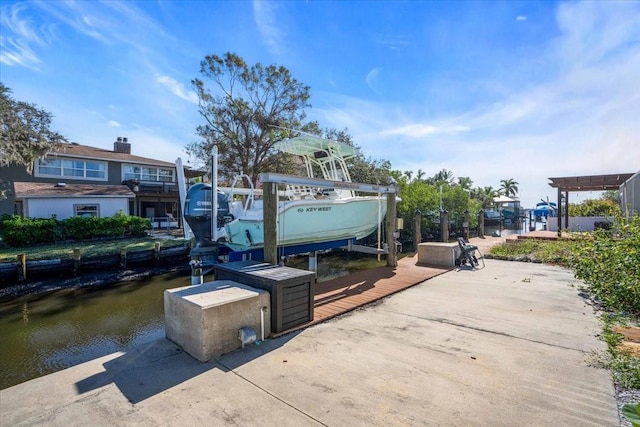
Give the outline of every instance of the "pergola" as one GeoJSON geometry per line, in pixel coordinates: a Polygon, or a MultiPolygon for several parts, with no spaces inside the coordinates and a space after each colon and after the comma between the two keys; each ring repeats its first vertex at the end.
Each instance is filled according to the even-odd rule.
{"type": "Polygon", "coordinates": [[[620,174],[597,175],[569,177],[548,178],[551,182],[548,184],[553,188],[557,188],[558,194],[557,206],[558,210],[557,216],[558,218],[558,236],[561,236],[562,222],[562,209],[563,191],[566,208],[564,212],[565,216],[565,228],[567,228],[569,223],[568,207],[569,203],[569,192],[618,190],[622,184],[634,175],[634,173],[618,173],[620,174]]]}

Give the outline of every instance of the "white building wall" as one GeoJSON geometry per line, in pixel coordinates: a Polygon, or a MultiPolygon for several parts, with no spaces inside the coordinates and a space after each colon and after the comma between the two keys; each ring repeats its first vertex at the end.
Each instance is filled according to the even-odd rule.
{"type": "Polygon", "coordinates": [[[635,174],[628,180],[620,186],[621,194],[621,205],[623,213],[628,217],[632,216],[634,214],[640,214],[640,172],[635,174]]]}
{"type": "Polygon", "coordinates": [[[121,211],[128,214],[129,208],[129,199],[126,197],[113,198],[115,197],[79,197],[77,198],[32,198],[24,200],[24,213],[25,217],[34,218],[50,218],[53,214],[60,220],[69,218],[74,216],[74,205],[80,204],[99,205],[99,217],[110,217],[121,211]]]}
{"type": "MultiPolygon", "coordinates": [[[[595,222],[610,222],[614,221],[612,217],[569,217],[569,230],[575,232],[593,231],[595,228],[595,222]]],[[[547,220],[547,231],[557,231],[558,219],[557,217],[549,217],[547,220]]],[[[565,218],[563,215],[562,220],[562,226],[565,227],[565,218]]]]}

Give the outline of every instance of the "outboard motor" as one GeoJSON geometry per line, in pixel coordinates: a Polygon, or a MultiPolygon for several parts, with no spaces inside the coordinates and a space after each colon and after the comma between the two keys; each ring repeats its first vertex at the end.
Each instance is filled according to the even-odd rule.
{"type": "MultiPolygon", "coordinates": [[[[216,243],[211,241],[212,234],[211,232],[212,188],[210,184],[199,183],[190,187],[186,196],[184,217],[195,235],[196,241],[196,247],[204,247],[213,245],[216,243]]],[[[225,218],[229,216],[229,205],[227,197],[223,191],[217,189],[217,228],[224,226],[225,218]]]]}

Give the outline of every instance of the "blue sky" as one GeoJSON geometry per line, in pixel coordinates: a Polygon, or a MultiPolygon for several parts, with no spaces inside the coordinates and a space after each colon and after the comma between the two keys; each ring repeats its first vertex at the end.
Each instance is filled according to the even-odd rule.
{"type": "MultiPolygon", "coordinates": [[[[548,177],[640,171],[640,1],[593,1],[589,2],[517,1],[286,1],[282,2],[240,1],[4,1],[1,6],[0,80],[11,89],[16,99],[33,103],[53,114],[53,128],[74,142],[111,149],[117,136],[128,137],[134,154],[170,161],[189,161],[183,146],[197,139],[193,129],[202,122],[190,81],[199,75],[199,62],[208,54],[237,53],[249,63],[284,65],[298,81],[312,88],[308,117],[326,128],[347,129],[368,158],[389,160],[394,169],[433,175],[442,169],[473,178],[474,185],[499,187],[501,178],[518,180],[523,205],[530,208],[541,198],[556,199],[556,191],[548,186],[548,177]]],[[[572,202],[597,197],[598,193],[570,194],[572,202]]]]}

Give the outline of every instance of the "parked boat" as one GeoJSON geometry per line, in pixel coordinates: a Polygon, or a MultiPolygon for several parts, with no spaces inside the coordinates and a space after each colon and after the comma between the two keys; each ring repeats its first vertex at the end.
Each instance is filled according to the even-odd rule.
{"type": "Polygon", "coordinates": [[[534,214],[537,219],[546,218],[550,216],[555,216],[557,211],[557,207],[556,203],[543,201],[536,204],[536,208],[534,210],[534,214]]]}
{"type": "Polygon", "coordinates": [[[485,224],[497,224],[503,219],[501,214],[499,211],[493,210],[485,210],[484,213],[484,220],[485,224]]]}
{"type": "MultiPolygon", "coordinates": [[[[334,241],[344,239],[361,239],[375,232],[387,212],[386,197],[379,195],[356,195],[354,191],[346,189],[287,184],[278,203],[276,238],[278,246],[283,246],[334,241]]],[[[218,225],[224,228],[222,235],[225,245],[235,251],[239,251],[262,247],[264,243],[263,216],[262,200],[257,197],[253,184],[249,182],[249,189],[245,189],[243,200],[236,200],[238,179],[223,201],[218,191],[218,225]]],[[[357,155],[357,150],[351,146],[317,137],[306,135],[278,142],[275,147],[279,150],[299,157],[307,178],[319,178],[330,181],[351,182],[346,160],[357,155]]],[[[211,185],[199,184],[188,189],[185,207],[185,218],[193,230],[197,240],[204,246],[211,237],[211,185]]]]}

